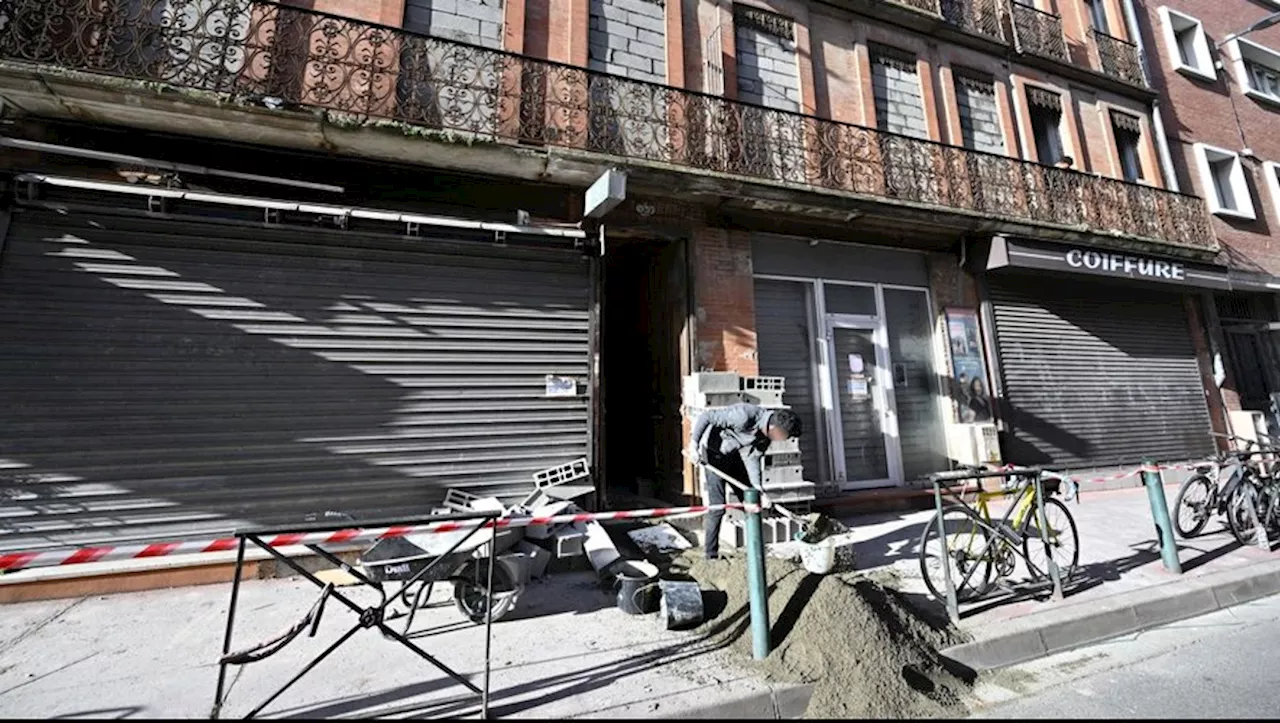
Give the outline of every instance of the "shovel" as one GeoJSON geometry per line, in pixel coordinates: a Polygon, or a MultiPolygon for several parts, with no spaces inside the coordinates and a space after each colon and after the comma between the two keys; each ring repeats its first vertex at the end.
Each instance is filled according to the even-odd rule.
{"type": "MultiPolygon", "coordinates": [[[[832,533],[830,521],[825,515],[818,513],[803,517],[796,514],[782,506],[771,502],[764,492],[760,491],[762,505],[775,510],[784,517],[801,526],[801,531],[796,536],[797,540],[805,543],[812,544],[827,538],[832,533]]],[[[702,463],[694,460],[695,464],[699,464],[728,482],[744,494],[748,490],[748,486],[708,463],[702,463]]]]}

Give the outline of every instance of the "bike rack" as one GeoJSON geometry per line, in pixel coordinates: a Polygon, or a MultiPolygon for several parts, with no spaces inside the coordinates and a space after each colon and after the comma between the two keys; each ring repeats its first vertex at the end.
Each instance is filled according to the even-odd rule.
{"type": "MultiPolygon", "coordinates": [[[[357,623],[301,669],[298,673],[245,716],[251,719],[361,630],[377,628],[385,639],[397,641],[480,698],[482,718],[488,718],[492,614],[486,616],[483,688],[477,686],[424,650],[406,636],[387,625],[387,608],[398,596],[388,596],[381,582],[371,579],[353,566],[315,544],[303,545],[358,580],[359,584],[376,590],[381,598],[378,604],[370,606],[357,602],[330,584],[325,583],[295,561],[279,552],[272,544],[278,536],[285,535],[351,530],[355,525],[350,521],[297,525],[287,528],[258,528],[236,531],[233,536],[238,539],[236,563],[214,702],[209,718],[218,719],[225,701],[225,685],[228,666],[259,662],[282,649],[306,628],[314,637],[327,599],[334,598],[358,616],[357,623]],[[246,549],[250,543],[262,549],[321,589],[321,596],[300,622],[276,638],[235,653],[230,652],[246,549]]],[[[358,526],[368,528],[412,526],[442,521],[473,522],[472,529],[403,584],[404,588],[417,582],[481,530],[489,529],[496,539],[496,529],[487,524],[503,515],[496,510],[473,513],[423,516],[406,519],[361,521],[358,526]]],[[[485,610],[492,610],[495,554],[488,556],[488,582],[485,589],[485,610]]]]}
{"type": "MultiPolygon", "coordinates": [[[[964,471],[937,473],[928,476],[933,486],[938,534],[942,547],[942,567],[946,592],[946,604],[949,617],[954,624],[959,624],[960,620],[957,594],[950,573],[950,556],[943,514],[943,483],[994,478],[1030,477],[1034,486],[1039,533],[1043,543],[1053,588],[1051,599],[1060,602],[1064,597],[1061,575],[1058,566],[1051,553],[1047,530],[1048,526],[1044,508],[1042,476],[1045,470],[1038,467],[1016,467],[998,470],[964,471]]],[[[948,495],[955,501],[972,511],[972,507],[958,496],[948,495]]]]}

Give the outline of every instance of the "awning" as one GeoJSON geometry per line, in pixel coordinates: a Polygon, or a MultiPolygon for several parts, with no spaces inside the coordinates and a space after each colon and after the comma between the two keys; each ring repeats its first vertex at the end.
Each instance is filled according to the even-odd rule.
{"type": "Polygon", "coordinates": [[[979,246],[978,262],[981,270],[989,272],[1021,269],[1105,277],[1121,282],[1148,282],[1225,290],[1280,290],[1279,279],[1243,274],[1224,267],[1091,247],[1070,245],[995,236],[979,246]]]}

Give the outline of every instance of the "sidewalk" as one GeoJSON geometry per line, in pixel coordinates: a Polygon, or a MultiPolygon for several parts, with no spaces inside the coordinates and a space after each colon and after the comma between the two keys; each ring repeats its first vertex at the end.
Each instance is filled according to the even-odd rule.
{"type": "MultiPolygon", "coordinates": [[[[213,702],[230,585],[207,586],[7,605],[0,614],[0,709],[7,718],[74,717],[207,718],[213,702]]],[[[689,717],[710,706],[760,701],[768,704],[771,685],[727,662],[727,655],[695,634],[667,632],[649,618],[622,614],[589,573],[566,573],[549,583],[530,585],[512,613],[493,626],[491,715],[498,717],[689,717]]],[[[363,630],[263,712],[271,717],[478,716],[478,702],[457,700],[465,690],[394,641],[383,640],[377,631],[363,630]]],[[[241,718],[355,622],[353,616],[331,599],[315,639],[303,635],[273,658],[229,671],[230,691],[222,718],[241,718]]],[[[237,648],[275,635],[300,618],[316,599],[319,589],[299,579],[247,581],[242,588],[235,638],[237,648]]],[[[483,669],[484,628],[463,621],[443,587],[434,594],[441,606],[422,610],[413,629],[425,631],[415,639],[426,651],[478,683],[483,669]]]]}
{"type": "MultiPolygon", "coordinates": [[[[1090,492],[1086,487],[1078,503],[1067,504],[1079,531],[1080,561],[1061,602],[1047,601],[1047,595],[1010,594],[994,590],[983,600],[961,605],[961,627],[973,636],[975,643],[951,649],[948,654],[977,669],[998,667],[1165,622],[1191,616],[1280,591],[1280,556],[1253,546],[1241,547],[1215,516],[1198,538],[1178,541],[1182,576],[1164,570],[1146,491],[1142,488],[1090,492]]],[[[918,559],[920,534],[935,512],[926,510],[845,518],[852,528],[859,568],[881,567],[899,576],[901,589],[923,605],[942,607],[926,594],[918,559]]],[[[1178,487],[1170,484],[1164,488],[1169,505],[1174,505],[1178,487]]],[[[1015,577],[1025,576],[1021,561],[1015,577]]]]}

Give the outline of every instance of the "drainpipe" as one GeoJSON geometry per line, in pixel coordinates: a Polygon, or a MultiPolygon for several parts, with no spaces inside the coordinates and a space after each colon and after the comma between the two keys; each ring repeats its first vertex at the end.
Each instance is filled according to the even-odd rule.
{"type": "MultiPolygon", "coordinates": [[[[1159,160],[1168,190],[1180,192],[1178,179],[1173,163],[1168,140],[1160,109],[1160,101],[1158,97],[1151,102],[1152,122],[1159,160]]],[[[1121,0],[1126,24],[1129,34],[1136,46],[1145,82],[1149,87],[1154,88],[1141,33],[1137,21],[1133,0],[1121,0]]]]}

